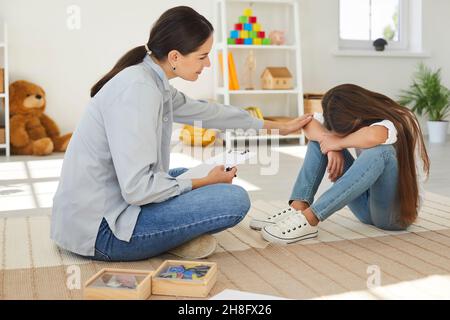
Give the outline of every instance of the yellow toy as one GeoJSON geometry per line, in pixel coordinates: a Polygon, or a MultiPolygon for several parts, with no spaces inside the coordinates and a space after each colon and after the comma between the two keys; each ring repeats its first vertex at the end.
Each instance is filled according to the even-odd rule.
{"type": "Polygon", "coordinates": [[[199,128],[188,125],[183,125],[185,126],[182,128],[179,139],[185,144],[195,146],[200,146],[205,147],[215,142],[216,136],[216,132],[211,129],[199,128]]]}
{"type": "Polygon", "coordinates": [[[264,118],[260,108],[251,106],[253,107],[247,107],[246,109],[253,117],[264,120],[264,118]]]}

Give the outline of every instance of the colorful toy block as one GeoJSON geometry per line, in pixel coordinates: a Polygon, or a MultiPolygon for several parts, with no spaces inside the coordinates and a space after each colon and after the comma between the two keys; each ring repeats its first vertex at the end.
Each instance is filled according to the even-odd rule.
{"type": "Polygon", "coordinates": [[[248,16],[240,16],[239,18],[239,22],[242,23],[248,23],[248,16]]]}
{"type": "Polygon", "coordinates": [[[261,25],[259,23],[255,23],[254,25],[253,23],[253,31],[261,31],[261,25]]]}
{"type": "Polygon", "coordinates": [[[245,38],[243,39],[248,38],[249,38],[249,31],[240,31],[239,34],[240,35],[239,38],[245,38]]]}
{"type": "Polygon", "coordinates": [[[254,38],[253,40],[253,44],[256,45],[261,45],[262,43],[262,39],[260,38],[254,38]]]}
{"type": "Polygon", "coordinates": [[[235,30],[232,30],[230,33],[230,38],[235,38],[233,39],[239,38],[239,31],[235,30]]]}
{"type": "Polygon", "coordinates": [[[271,41],[269,38],[266,38],[266,33],[262,29],[261,23],[257,23],[257,17],[253,16],[253,12],[251,8],[248,8],[243,11],[243,15],[239,16],[238,23],[233,24],[235,29],[230,32],[230,38],[226,39],[228,44],[244,44],[251,45],[249,44],[260,45],[270,45],[271,41]]]}
{"type": "Polygon", "coordinates": [[[244,26],[244,30],[251,31],[252,31],[253,27],[254,26],[250,23],[245,23],[244,26]]]}

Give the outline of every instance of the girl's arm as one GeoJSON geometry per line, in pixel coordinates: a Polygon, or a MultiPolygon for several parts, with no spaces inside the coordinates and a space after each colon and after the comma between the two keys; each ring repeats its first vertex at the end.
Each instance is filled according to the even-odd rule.
{"type": "Polygon", "coordinates": [[[370,148],[379,145],[383,143],[387,140],[388,136],[388,128],[381,126],[371,126],[369,127],[365,127],[353,133],[342,138],[342,148],[349,148],[353,147],[360,148],[370,148]]]}
{"type": "MultiPolygon", "coordinates": [[[[327,170],[329,175],[329,179],[334,182],[342,175],[344,168],[344,157],[342,152],[338,151],[330,151],[326,153],[328,159],[327,170]]],[[[315,141],[320,142],[326,136],[331,134],[321,123],[321,122],[313,118],[303,129],[306,137],[311,141],[315,141]]]]}
{"type": "MultiPolygon", "coordinates": [[[[329,179],[334,182],[342,175],[344,168],[344,162],[345,164],[343,153],[339,151],[330,151],[326,153],[328,161],[327,167],[327,171],[329,175],[329,179]]],[[[315,141],[319,142],[325,137],[330,134],[331,134],[318,120],[314,119],[306,125],[303,130],[307,138],[311,141],[315,141]]]]}
{"type": "Polygon", "coordinates": [[[318,120],[314,119],[312,119],[303,129],[305,135],[308,140],[316,141],[320,141],[323,137],[326,134],[330,134],[330,130],[329,132],[318,120]]]}
{"type": "Polygon", "coordinates": [[[327,134],[320,140],[321,150],[324,154],[330,151],[338,151],[347,148],[371,148],[381,144],[385,143],[388,137],[388,129],[383,126],[371,126],[367,127],[364,127],[357,131],[346,136],[342,137],[335,135],[331,134],[327,134]]]}

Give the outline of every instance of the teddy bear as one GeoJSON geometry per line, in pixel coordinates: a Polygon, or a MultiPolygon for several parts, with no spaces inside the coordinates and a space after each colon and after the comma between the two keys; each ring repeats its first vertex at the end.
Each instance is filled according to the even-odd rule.
{"type": "Polygon", "coordinates": [[[48,116],[44,113],[46,105],[46,99],[44,90],[38,85],[25,81],[21,80],[12,83],[9,87],[10,99],[10,140],[12,153],[18,155],[35,155],[39,156],[51,154],[53,151],[60,152],[65,152],[71,137],[71,133],[61,136],[57,124],[48,116]]]}

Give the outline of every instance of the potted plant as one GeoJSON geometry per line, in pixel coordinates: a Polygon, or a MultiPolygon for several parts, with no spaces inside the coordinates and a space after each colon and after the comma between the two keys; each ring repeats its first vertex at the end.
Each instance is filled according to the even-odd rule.
{"type": "Polygon", "coordinates": [[[430,143],[445,143],[448,130],[448,121],[445,119],[449,113],[450,109],[450,90],[441,84],[441,69],[434,71],[427,67],[422,62],[413,78],[413,83],[408,90],[402,90],[402,94],[400,98],[399,104],[406,106],[410,106],[419,116],[427,115],[429,120],[427,123],[428,127],[429,139],[430,143]]]}

